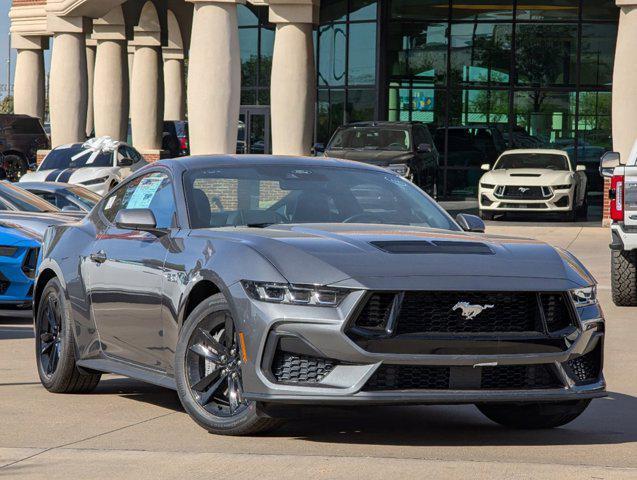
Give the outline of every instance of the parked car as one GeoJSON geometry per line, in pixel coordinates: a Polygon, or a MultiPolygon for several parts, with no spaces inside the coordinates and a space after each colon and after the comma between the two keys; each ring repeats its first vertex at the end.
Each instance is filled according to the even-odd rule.
{"type": "Polygon", "coordinates": [[[18,186],[34,194],[63,211],[78,211],[89,212],[99,201],[102,197],[82,186],[55,182],[20,182],[18,186]]]}
{"type": "MultiPolygon", "coordinates": [[[[584,166],[587,179],[588,191],[591,192],[604,192],[604,185],[603,178],[599,175],[599,169],[600,161],[607,150],[603,147],[582,145],[577,148],[577,163],[584,166]]],[[[575,158],[575,148],[571,146],[564,149],[571,159],[575,158]]]]}
{"type": "Polygon", "coordinates": [[[0,220],[0,308],[23,309],[31,308],[32,292],[40,244],[39,238],[18,227],[6,227],[0,220]]]}
{"type": "Polygon", "coordinates": [[[334,134],[325,149],[320,145],[314,146],[317,152],[324,151],[324,155],[330,157],[357,161],[388,168],[411,181],[435,198],[437,195],[439,156],[427,126],[419,122],[361,122],[339,127],[334,134]]]}
{"type": "Polygon", "coordinates": [[[188,121],[163,121],[163,132],[162,149],[168,152],[171,158],[175,158],[190,155],[188,121]]]}
{"type": "Polygon", "coordinates": [[[574,165],[566,152],[561,150],[535,149],[523,150],[507,150],[498,159],[492,169],[490,164],[483,165],[484,174],[479,183],[479,202],[480,214],[483,219],[492,219],[496,214],[521,211],[562,215],[565,220],[573,221],[579,216],[585,218],[587,213],[587,179],[584,165],[574,165]]]}
{"type": "Polygon", "coordinates": [[[615,152],[608,152],[601,159],[600,171],[603,176],[609,179],[611,184],[609,194],[611,225],[611,277],[612,297],[615,304],[619,306],[637,306],[637,141],[634,146],[629,156],[625,161],[620,163],[620,154],[615,152]]]}
{"type": "Polygon", "coordinates": [[[26,115],[0,114],[0,152],[3,156],[1,165],[10,181],[17,181],[28,172],[30,167],[35,165],[38,151],[50,148],[50,142],[41,122],[38,118],[32,117],[26,115]]]}
{"type": "Polygon", "coordinates": [[[85,187],[99,195],[103,195],[113,188],[129,175],[147,164],[142,155],[133,147],[125,143],[114,141],[108,137],[102,137],[89,140],[87,142],[60,146],[50,152],[43,161],[36,172],[29,173],[20,178],[20,182],[56,182],[76,184],[85,187]]]}
{"type": "Polygon", "coordinates": [[[219,155],[160,161],[130,177],[102,200],[81,224],[52,227],[47,233],[35,290],[35,335],[38,371],[42,383],[50,392],[87,393],[97,387],[102,372],[113,372],[177,390],[186,412],[205,429],[220,434],[250,434],[277,426],[276,413],[289,404],[351,405],[374,404],[475,403],[488,418],[510,427],[549,428],[567,424],[583,412],[592,399],[606,395],[602,370],[605,327],[593,277],[572,254],[537,241],[485,235],[483,222],[477,217],[460,214],[455,221],[427,195],[399,175],[371,165],[324,158],[219,155]]]}
{"type": "Polygon", "coordinates": [[[16,184],[5,180],[0,182],[0,212],[20,212],[41,213],[66,214],[54,205],[44,200],[36,195],[21,188],[16,184]]]}

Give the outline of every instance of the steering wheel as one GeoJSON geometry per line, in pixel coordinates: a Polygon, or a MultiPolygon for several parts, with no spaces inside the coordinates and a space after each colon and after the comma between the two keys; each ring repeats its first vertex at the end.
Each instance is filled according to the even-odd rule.
{"type": "Polygon", "coordinates": [[[360,212],[362,213],[355,214],[345,219],[342,223],[355,223],[365,219],[372,220],[369,222],[362,222],[365,223],[384,223],[382,218],[375,214],[368,212],[360,212]]]}

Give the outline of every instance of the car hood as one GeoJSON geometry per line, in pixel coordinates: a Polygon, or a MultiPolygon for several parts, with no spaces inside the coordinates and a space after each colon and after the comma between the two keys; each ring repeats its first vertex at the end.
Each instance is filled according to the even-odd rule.
{"type": "Polygon", "coordinates": [[[305,225],[281,225],[259,230],[245,228],[217,230],[208,230],[216,235],[227,235],[246,243],[261,254],[291,283],[337,285],[356,288],[453,290],[476,289],[499,291],[514,290],[535,290],[558,291],[590,285],[596,282],[588,271],[569,253],[535,240],[447,231],[419,227],[401,226],[346,224],[309,224],[305,225]],[[418,253],[396,253],[407,249],[413,251],[414,247],[418,253]]]}
{"type": "Polygon", "coordinates": [[[55,226],[76,221],[77,220],[74,216],[66,215],[41,213],[19,212],[0,212],[0,227],[4,227],[10,229],[14,229],[24,235],[34,240],[41,241],[48,226],[55,226]]]}
{"type": "Polygon", "coordinates": [[[326,150],[326,156],[334,158],[350,160],[367,163],[379,166],[387,166],[394,163],[405,163],[412,159],[414,155],[410,152],[400,151],[372,150],[343,149],[326,150]]]}
{"type": "Polygon", "coordinates": [[[484,183],[499,185],[526,186],[547,186],[565,184],[571,183],[572,176],[572,172],[568,171],[558,171],[546,169],[511,169],[493,170],[488,172],[483,176],[481,181],[484,183]]]}
{"type": "Polygon", "coordinates": [[[39,170],[35,172],[30,172],[21,177],[20,182],[40,182],[44,181],[77,184],[89,180],[116,175],[119,169],[118,167],[84,167],[75,169],[72,168],[53,170],[39,170]]]}

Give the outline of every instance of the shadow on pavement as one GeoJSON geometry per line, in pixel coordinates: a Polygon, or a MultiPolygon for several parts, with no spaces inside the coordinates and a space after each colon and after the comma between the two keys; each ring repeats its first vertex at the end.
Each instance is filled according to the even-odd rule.
{"type": "MultiPolygon", "coordinates": [[[[26,339],[34,337],[33,327],[30,325],[26,326],[19,325],[15,325],[13,321],[11,325],[4,325],[0,322],[0,340],[5,340],[26,339]]],[[[31,323],[25,321],[24,323],[31,323]]]]}

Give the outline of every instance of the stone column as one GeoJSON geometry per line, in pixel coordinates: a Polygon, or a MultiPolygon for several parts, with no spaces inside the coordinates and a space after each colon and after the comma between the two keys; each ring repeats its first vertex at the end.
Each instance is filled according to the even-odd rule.
{"type": "Polygon", "coordinates": [[[17,60],[14,85],[14,110],[16,114],[24,114],[44,120],[45,110],[45,76],[43,51],[48,47],[48,37],[34,36],[22,36],[14,34],[12,38],[12,46],[17,49],[17,60]]]}
{"type": "Polygon", "coordinates": [[[165,91],[164,120],[184,120],[186,107],[184,73],[184,54],[177,55],[172,53],[164,52],[164,75],[165,91]]]}
{"type": "Polygon", "coordinates": [[[86,53],[86,39],[85,35],[89,25],[85,17],[64,17],[48,16],[48,30],[53,32],[53,44],[50,75],[50,95],[51,141],[53,148],[68,143],[84,142],[86,136],[86,123],[88,103],[88,87],[86,53]]]}
{"type": "Polygon", "coordinates": [[[188,0],[195,4],[194,9],[189,61],[188,86],[188,104],[190,147],[192,154],[234,153],[236,149],[240,100],[241,80],[237,14],[236,4],[244,0],[211,1],[207,0],[188,0]]]}
{"type": "Polygon", "coordinates": [[[135,48],[134,61],[131,89],[131,117],[133,140],[135,147],[143,154],[153,158],[160,154],[162,146],[162,140],[164,104],[164,85],[160,27],[156,12],[152,3],[148,1],[142,12],[140,23],[135,29],[135,37],[133,44],[135,48]]]}
{"type": "Polygon", "coordinates": [[[108,136],[121,141],[127,141],[129,110],[129,85],[128,58],[125,25],[123,16],[119,6],[105,17],[95,20],[93,37],[97,42],[97,54],[95,72],[95,129],[97,137],[108,136]]]}
{"type": "Polygon", "coordinates": [[[316,78],[313,41],[313,25],[318,21],[318,5],[308,4],[289,4],[290,0],[272,0],[270,4],[269,19],[276,27],[271,78],[272,149],[274,154],[287,155],[306,155],[310,153],[313,135],[316,98],[316,78]]]}
{"type": "MultiPolygon", "coordinates": [[[[135,47],[129,43],[127,49],[128,55],[128,59],[127,64],[128,62],[129,87],[132,86],[132,78],[134,65],[134,61],[135,47]]],[[[132,103],[132,89],[129,88],[129,107],[132,103]]],[[[130,117],[130,109],[129,111],[129,119],[130,117]]]]}
{"type": "Polygon", "coordinates": [[[94,91],[95,69],[96,50],[97,42],[91,38],[87,38],[86,54],[87,64],[87,91],[88,95],[87,100],[87,111],[86,136],[88,137],[94,132],[94,91]]]}

